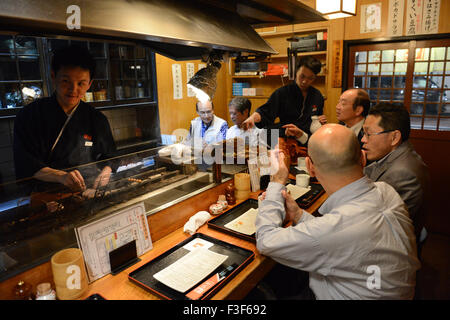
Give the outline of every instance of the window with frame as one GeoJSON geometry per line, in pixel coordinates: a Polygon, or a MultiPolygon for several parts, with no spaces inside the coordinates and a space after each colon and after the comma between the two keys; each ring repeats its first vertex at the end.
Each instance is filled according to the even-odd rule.
{"type": "Polygon", "coordinates": [[[409,41],[402,42],[359,45],[351,46],[349,50],[349,71],[347,80],[350,87],[364,88],[369,94],[372,105],[381,102],[403,103],[410,110],[411,128],[415,130],[430,131],[450,131],[450,39],[439,40],[409,41]]]}

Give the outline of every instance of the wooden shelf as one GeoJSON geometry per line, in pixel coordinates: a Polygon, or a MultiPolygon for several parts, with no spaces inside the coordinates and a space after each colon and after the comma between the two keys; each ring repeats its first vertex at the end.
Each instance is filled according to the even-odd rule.
{"type": "MultiPolygon", "coordinates": [[[[328,30],[328,26],[319,26],[321,27],[310,28],[303,30],[298,30],[300,29],[295,30],[277,31],[269,32],[271,31],[257,31],[260,36],[264,38],[277,37],[291,36],[293,35],[298,36],[312,34],[319,32],[327,32],[328,30]]],[[[328,24],[328,21],[325,22],[328,24]]]]}
{"type": "Polygon", "coordinates": [[[312,51],[310,52],[299,52],[298,51],[297,56],[301,56],[316,55],[326,55],[327,53],[327,51],[312,51]]]}
{"type": "Polygon", "coordinates": [[[246,75],[238,76],[240,75],[235,75],[231,77],[234,79],[239,79],[241,78],[246,79],[244,78],[252,79],[256,79],[273,78],[277,78],[281,76],[284,77],[288,77],[288,75],[266,75],[268,76],[262,75],[252,75],[244,76],[246,75]]]}
{"type": "MultiPolygon", "coordinates": [[[[257,75],[253,76],[232,76],[233,79],[261,79],[274,78],[278,78],[281,76],[284,78],[288,77],[288,75],[274,75],[262,76],[257,75]]],[[[320,77],[324,77],[327,75],[323,73],[320,73],[315,76],[320,77]]]]}
{"type": "MultiPolygon", "coordinates": [[[[327,51],[311,51],[309,52],[299,52],[298,51],[297,56],[303,56],[320,55],[326,55],[327,53],[327,51]]],[[[280,54],[276,55],[272,55],[271,58],[274,59],[287,59],[287,54],[280,54]]]]}
{"type": "Polygon", "coordinates": [[[262,78],[265,76],[257,75],[233,75],[232,78],[262,78]]]}
{"type": "Polygon", "coordinates": [[[234,98],[235,97],[240,97],[250,99],[267,99],[270,97],[268,96],[237,96],[233,95],[232,97],[234,98]]]}

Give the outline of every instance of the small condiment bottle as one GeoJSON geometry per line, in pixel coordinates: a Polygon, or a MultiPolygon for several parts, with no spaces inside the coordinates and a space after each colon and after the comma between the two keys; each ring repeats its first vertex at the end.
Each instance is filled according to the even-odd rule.
{"type": "Polygon", "coordinates": [[[219,195],[217,203],[221,205],[222,205],[223,209],[223,210],[227,209],[228,205],[226,198],[226,196],[224,195],[219,195]]]}
{"type": "Polygon", "coordinates": [[[56,297],[55,290],[52,289],[50,283],[46,282],[47,283],[42,283],[38,285],[37,284],[37,289],[36,300],[56,300],[56,297]]]}
{"type": "Polygon", "coordinates": [[[14,288],[13,292],[16,300],[33,300],[32,286],[28,283],[22,280],[20,280],[14,288]]]}

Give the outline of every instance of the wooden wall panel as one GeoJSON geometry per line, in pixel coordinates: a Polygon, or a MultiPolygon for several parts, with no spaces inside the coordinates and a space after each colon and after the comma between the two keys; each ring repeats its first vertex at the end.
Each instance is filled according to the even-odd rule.
{"type": "Polygon", "coordinates": [[[441,0],[440,16],[439,23],[439,32],[442,33],[450,33],[450,20],[448,17],[448,15],[450,11],[450,1],[446,0],[441,0]]]}
{"type": "MultiPolygon", "coordinates": [[[[198,116],[195,110],[196,97],[187,97],[187,90],[186,85],[187,81],[186,70],[186,63],[191,62],[195,64],[195,71],[198,71],[198,64],[203,62],[199,60],[187,61],[176,61],[160,55],[156,53],[156,66],[158,93],[158,99],[161,134],[171,134],[175,129],[182,128],[189,129],[191,120],[198,116]],[[183,99],[173,99],[172,64],[177,63],[181,65],[183,86],[183,99]]],[[[218,87],[215,96],[213,100],[215,108],[215,114],[223,119],[227,119],[228,115],[227,102],[227,93],[228,87],[226,84],[227,65],[222,63],[222,67],[219,71],[217,78],[218,87]]]]}
{"type": "Polygon", "coordinates": [[[338,102],[340,96],[342,92],[342,88],[333,88],[331,79],[331,75],[333,62],[332,45],[333,41],[344,40],[344,27],[345,19],[337,19],[329,21],[330,25],[329,24],[327,43],[327,64],[328,80],[326,93],[327,99],[325,102],[325,106],[324,113],[327,117],[329,123],[338,123],[336,112],[336,106],[338,102]]]}
{"type": "Polygon", "coordinates": [[[230,182],[225,182],[220,185],[213,188],[167,208],[147,217],[152,241],[156,241],[179,228],[184,226],[184,225],[189,219],[192,216],[199,211],[209,211],[209,206],[212,204],[217,202],[218,196],[225,193],[225,189],[230,182]]]}
{"type": "MultiPolygon", "coordinates": [[[[354,17],[345,18],[345,40],[367,39],[376,38],[387,37],[387,26],[389,10],[389,0],[357,0],[357,15],[354,17]],[[361,5],[376,3],[382,2],[381,31],[379,32],[365,33],[361,34],[360,31],[361,9],[361,5]]],[[[450,1],[446,0],[442,0],[441,3],[439,25],[439,33],[450,33],[450,22],[447,16],[450,11],[450,1]]],[[[407,0],[403,0],[405,1],[404,20],[403,33],[406,29],[406,14],[407,0]]]]}
{"type": "Polygon", "coordinates": [[[431,202],[428,208],[425,220],[425,226],[428,232],[439,233],[450,235],[450,204],[449,200],[450,192],[450,171],[449,167],[450,161],[450,141],[418,138],[412,136],[411,141],[415,148],[429,168],[431,180],[431,202]]]}

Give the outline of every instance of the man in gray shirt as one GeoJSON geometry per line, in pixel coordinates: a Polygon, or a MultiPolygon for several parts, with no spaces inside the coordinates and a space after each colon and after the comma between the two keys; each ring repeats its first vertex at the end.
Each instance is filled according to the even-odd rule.
{"type": "Polygon", "coordinates": [[[335,123],[324,126],[311,136],[308,146],[309,155],[306,159],[307,168],[311,175],[317,177],[329,196],[319,210],[321,217],[315,217],[300,208],[286,190],[285,184],[288,177],[288,168],[284,165],[284,154],[276,150],[271,158],[279,167],[268,187],[256,220],[256,237],[258,251],[284,265],[309,272],[309,284],[317,299],[413,299],[416,273],[420,266],[417,256],[413,225],[403,201],[395,190],[389,185],[383,182],[373,182],[364,175],[365,153],[361,151],[356,137],[350,129],[335,123]],[[283,229],[282,224],[285,218],[293,225],[283,229]]]}
{"type": "MultiPolygon", "coordinates": [[[[371,108],[363,126],[364,134],[362,138],[363,148],[367,155],[367,160],[372,161],[371,164],[364,168],[364,172],[368,177],[374,181],[384,181],[393,187],[399,194],[407,206],[410,216],[414,223],[417,241],[424,225],[426,204],[429,196],[428,193],[430,182],[429,172],[428,168],[420,156],[415,151],[412,145],[408,140],[410,131],[410,117],[408,112],[403,105],[396,105],[389,103],[380,103],[371,108]]],[[[427,231],[423,231],[425,236],[427,231]]]]}

